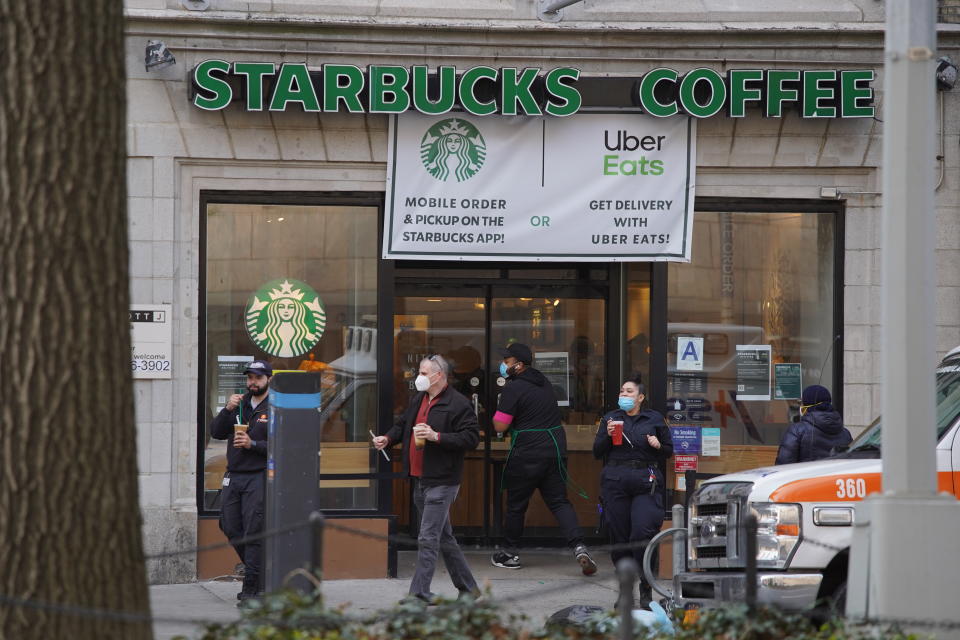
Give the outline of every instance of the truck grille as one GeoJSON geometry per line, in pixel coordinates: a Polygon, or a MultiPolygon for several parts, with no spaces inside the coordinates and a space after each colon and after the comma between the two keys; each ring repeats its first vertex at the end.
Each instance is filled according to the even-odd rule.
{"type": "Polygon", "coordinates": [[[707,483],[700,487],[692,497],[688,517],[688,564],[691,569],[722,568],[739,568],[744,566],[743,551],[738,527],[740,514],[745,510],[746,500],[752,487],[752,483],[707,483]]]}

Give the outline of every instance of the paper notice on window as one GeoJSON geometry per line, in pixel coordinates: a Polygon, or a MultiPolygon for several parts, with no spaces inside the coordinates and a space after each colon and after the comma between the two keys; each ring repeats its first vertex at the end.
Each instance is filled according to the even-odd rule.
{"type": "Polygon", "coordinates": [[[720,428],[701,428],[701,456],[721,456],[721,443],[720,428]]]}
{"type": "Polygon", "coordinates": [[[774,399],[779,400],[800,400],[802,391],[802,368],[800,363],[778,363],[774,365],[774,399]]]}
{"type": "Polygon", "coordinates": [[[771,401],[771,345],[736,345],[736,400],[741,401],[771,401]]]}

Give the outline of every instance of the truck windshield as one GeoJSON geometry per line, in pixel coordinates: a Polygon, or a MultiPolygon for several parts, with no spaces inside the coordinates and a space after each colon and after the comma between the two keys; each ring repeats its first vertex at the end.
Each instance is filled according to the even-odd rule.
{"type": "MultiPolygon", "coordinates": [[[[937,416],[936,425],[937,433],[936,438],[938,442],[945,434],[960,414],[960,358],[953,358],[943,362],[936,372],[936,406],[937,416]]],[[[853,442],[849,450],[852,453],[858,451],[867,452],[880,450],[881,444],[881,419],[879,418],[853,442]]]]}

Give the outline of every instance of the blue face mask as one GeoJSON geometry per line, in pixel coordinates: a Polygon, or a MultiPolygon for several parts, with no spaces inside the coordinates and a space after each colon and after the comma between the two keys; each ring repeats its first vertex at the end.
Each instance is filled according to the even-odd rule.
{"type": "Polygon", "coordinates": [[[620,396],[618,399],[618,404],[619,408],[625,411],[629,411],[633,409],[635,405],[635,399],[628,397],[620,396]]]}
{"type": "Polygon", "coordinates": [[[506,364],[506,363],[501,362],[499,368],[499,372],[501,376],[505,378],[508,377],[508,368],[506,364]]]}

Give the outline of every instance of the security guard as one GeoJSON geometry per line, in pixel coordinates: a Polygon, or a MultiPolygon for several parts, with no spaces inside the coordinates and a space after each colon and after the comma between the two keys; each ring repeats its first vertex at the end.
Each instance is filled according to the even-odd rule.
{"type": "MultiPolygon", "coordinates": [[[[614,566],[621,558],[633,555],[638,567],[642,567],[643,555],[649,540],[660,531],[664,518],[664,508],[661,490],[664,480],[659,465],[673,454],[673,445],[669,430],[662,415],[654,410],[642,408],[645,398],[645,389],[639,374],[634,374],[622,384],[618,401],[619,408],[605,415],[598,430],[593,447],[594,456],[605,461],[601,476],[601,493],[611,544],[634,542],[639,543],[633,550],[619,549],[611,553],[614,566]],[[622,421],[622,437],[619,429],[622,421]]],[[[647,607],[652,599],[651,587],[641,574],[640,589],[640,607],[647,607]]],[[[654,554],[654,570],[658,566],[654,554]]]]}
{"type": "Polygon", "coordinates": [[[262,559],[262,545],[260,540],[240,544],[238,540],[261,533],[263,529],[263,521],[269,402],[269,384],[273,371],[271,365],[264,361],[252,361],[245,370],[248,391],[244,394],[234,394],[210,424],[210,435],[216,439],[232,439],[232,446],[227,447],[227,471],[222,482],[220,526],[244,565],[243,587],[237,598],[241,601],[263,593],[260,578],[262,559]],[[237,424],[248,425],[247,431],[235,430],[237,424]]]}

